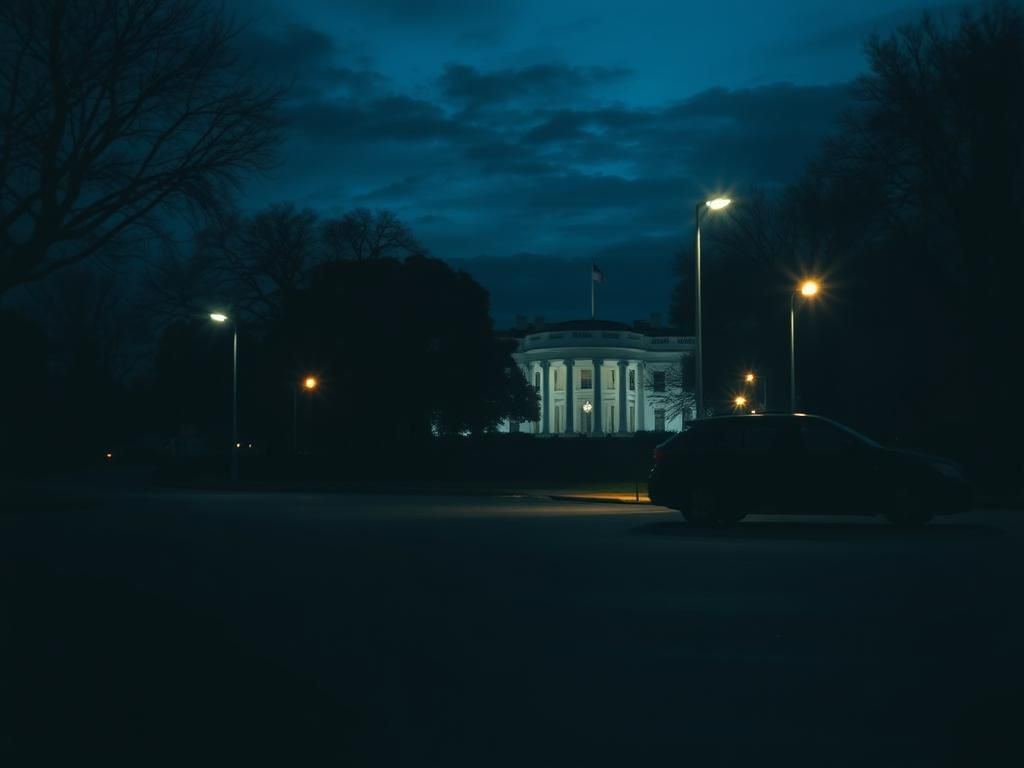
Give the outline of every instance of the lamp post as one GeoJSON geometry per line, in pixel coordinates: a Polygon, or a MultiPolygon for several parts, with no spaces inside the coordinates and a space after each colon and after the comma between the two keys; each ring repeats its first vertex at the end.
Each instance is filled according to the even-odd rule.
{"type": "MultiPolygon", "coordinates": [[[[230,480],[235,483],[238,479],[238,450],[240,446],[238,439],[237,379],[237,355],[238,341],[237,324],[231,320],[233,334],[232,353],[232,430],[230,464],[230,480]]],[[[220,312],[214,312],[209,315],[211,320],[218,323],[224,323],[230,320],[229,316],[220,312]]]]}
{"type": "Polygon", "coordinates": [[[790,320],[790,410],[796,412],[795,356],[795,302],[798,294],[805,298],[812,298],[819,293],[819,284],[813,280],[804,280],[791,295],[790,320]]]}
{"type": "Polygon", "coordinates": [[[767,382],[766,377],[762,376],[759,377],[752,372],[747,372],[744,376],[744,384],[754,384],[759,378],[762,385],[762,400],[761,407],[762,411],[767,410],[767,382]]]}
{"type": "Polygon", "coordinates": [[[704,412],[703,363],[702,322],[701,269],[701,241],[700,226],[702,211],[709,210],[713,211],[723,209],[732,202],[727,198],[715,198],[702,203],[697,203],[695,207],[695,274],[696,278],[695,317],[695,393],[697,412],[697,418],[703,418],[704,412]]]}
{"type": "Polygon", "coordinates": [[[315,376],[309,375],[303,379],[300,385],[293,388],[293,428],[292,432],[293,454],[297,453],[297,400],[298,392],[300,388],[310,393],[318,387],[318,381],[315,376]]]}

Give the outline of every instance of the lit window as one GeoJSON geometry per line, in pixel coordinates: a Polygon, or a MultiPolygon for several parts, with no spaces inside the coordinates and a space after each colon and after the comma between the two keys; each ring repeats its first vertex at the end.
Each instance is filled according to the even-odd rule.
{"type": "Polygon", "coordinates": [[[584,390],[589,389],[593,389],[593,371],[589,369],[581,369],[580,374],[580,388],[584,390]]]}

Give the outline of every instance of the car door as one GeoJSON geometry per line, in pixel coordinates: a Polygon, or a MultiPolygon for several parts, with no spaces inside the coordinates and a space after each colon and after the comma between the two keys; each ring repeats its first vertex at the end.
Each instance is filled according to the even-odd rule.
{"type": "Polygon", "coordinates": [[[742,486],[750,511],[789,512],[792,505],[796,475],[793,460],[795,437],[790,419],[771,416],[753,416],[743,418],[744,428],[742,443],[742,486]]]}
{"type": "Polygon", "coordinates": [[[814,513],[859,513],[866,502],[866,487],[865,448],[853,436],[826,420],[803,416],[797,421],[798,466],[801,477],[803,511],[814,513]]]}

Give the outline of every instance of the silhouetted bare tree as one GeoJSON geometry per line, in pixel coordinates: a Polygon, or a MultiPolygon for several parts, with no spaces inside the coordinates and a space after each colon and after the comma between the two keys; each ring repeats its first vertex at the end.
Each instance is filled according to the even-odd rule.
{"type": "Polygon", "coordinates": [[[373,212],[363,207],[347,213],[340,218],[326,221],[323,226],[323,238],[328,258],[332,260],[368,260],[386,257],[398,257],[426,253],[408,228],[391,212],[386,210],[373,212]]]}
{"type": "MultiPolygon", "coordinates": [[[[685,356],[680,359],[679,365],[656,371],[648,369],[643,384],[648,402],[657,408],[664,409],[666,421],[671,421],[681,416],[685,420],[696,417],[696,398],[694,393],[693,362],[691,357],[685,356]]],[[[710,410],[704,415],[710,415],[710,410]]]]}
{"type": "Polygon", "coordinates": [[[202,263],[210,264],[220,279],[216,281],[221,293],[219,299],[262,320],[266,320],[276,315],[284,303],[301,287],[307,272],[322,256],[318,215],[310,209],[297,209],[293,204],[277,204],[251,215],[227,217],[198,235],[195,244],[195,258],[202,263]]]}
{"type": "Polygon", "coordinates": [[[158,215],[172,211],[194,215],[218,210],[243,171],[264,166],[279,135],[275,111],[280,92],[254,87],[238,69],[233,44],[237,29],[218,8],[202,0],[8,0],[0,5],[0,286],[0,293],[101,253],[116,251],[132,233],[159,231],[158,215]]]}

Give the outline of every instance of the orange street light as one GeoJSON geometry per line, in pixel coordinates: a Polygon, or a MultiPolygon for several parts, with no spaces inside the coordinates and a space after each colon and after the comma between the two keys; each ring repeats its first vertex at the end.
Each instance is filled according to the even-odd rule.
{"type": "Polygon", "coordinates": [[[306,375],[293,389],[293,407],[292,450],[293,454],[297,453],[298,442],[297,435],[297,402],[298,392],[301,388],[311,395],[319,387],[319,381],[317,377],[313,375],[306,375]]]}
{"type": "Polygon", "coordinates": [[[819,284],[813,280],[806,280],[801,283],[799,290],[804,297],[810,297],[816,295],[819,290],[819,284]]]}
{"type": "Polygon", "coordinates": [[[796,411],[795,361],[795,302],[798,294],[807,300],[818,295],[820,291],[820,283],[812,278],[801,281],[796,291],[791,294],[790,329],[790,396],[791,410],[796,411]]]}

